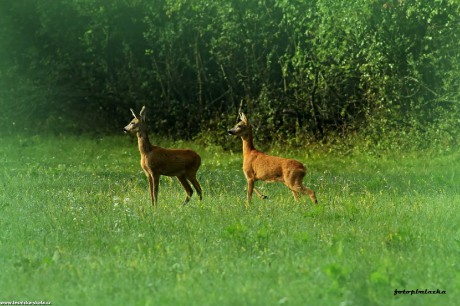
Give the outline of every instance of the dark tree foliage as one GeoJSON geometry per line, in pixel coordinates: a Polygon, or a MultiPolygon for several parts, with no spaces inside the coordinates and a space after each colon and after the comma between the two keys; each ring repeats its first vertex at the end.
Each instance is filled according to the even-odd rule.
{"type": "Polygon", "coordinates": [[[460,61],[460,2],[453,0],[360,0],[356,1],[334,0],[234,0],[212,1],[170,0],[17,0],[0,2],[0,82],[0,104],[6,111],[0,115],[5,129],[31,129],[35,127],[60,132],[117,132],[130,118],[129,109],[148,105],[151,129],[156,133],[177,138],[206,137],[218,142],[222,131],[234,122],[240,107],[253,118],[262,142],[280,141],[286,138],[305,138],[322,140],[331,135],[347,135],[358,132],[377,138],[392,131],[425,133],[429,130],[438,130],[448,142],[453,143],[459,129],[460,61]]]}

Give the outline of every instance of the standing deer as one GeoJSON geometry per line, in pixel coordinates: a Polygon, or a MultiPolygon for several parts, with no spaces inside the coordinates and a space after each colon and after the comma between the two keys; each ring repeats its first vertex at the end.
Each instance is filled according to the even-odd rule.
{"type": "Polygon", "coordinates": [[[270,182],[283,182],[293,193],[295,200],[299,199],[299,192],[303,194],[308,194],[313,203],[317,205],[317,200],[314,191],[308,188],[303,186],[303,179],[306,174],[306,169],[304,165],[298,161],[291,159],[282,158],[268,155],[255,149],[253,142],[252,128],[248,120],[244,114],[240,112],[240,120],[237,125],[227,132],[231,135],[241,136],[243,144],[243,171],[247,180],[247,205],[251,201],[253,189],[259,197],[263,199],[268,198],[257,190],[254,186],[255,181],[260,180],[270,182]]]}
{"type": "Polygon", "coordinates": [[[147,176],[149,184],[151,201],[153,206],[156,206],[158,199],[158,191],[160,175],[171,176],[177,177],[187,194],[184,205],[189,201],[193,193],[192,189],[189,182],[193,185],[198,195],[200,200],[202,200],[202,190],[200,185],[196,178],[196,174],[201,164],[201,158],[195,151],[188,149],[167,149],[152,145],[149,141],[145,115],[146,111],[145,105],[143,106],[138,117],[131,108],[131,111],[134,117],[130,123],[124,127],[125,133],[136,133],[138,141],[138,145],[141,157],[141,166],[147,176]]]}

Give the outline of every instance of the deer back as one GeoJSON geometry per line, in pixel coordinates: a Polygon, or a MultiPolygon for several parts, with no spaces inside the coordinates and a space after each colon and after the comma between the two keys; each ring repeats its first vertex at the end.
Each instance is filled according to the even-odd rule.
{"type": "Polygon", "coordinates": [[[143,168],[147,167],[153,172],[160,175],[175,176],[196,172],[200,166],[201,162],[200,156],[192,150],[186,149],[166,149],[154,146],[151,151],[147,153],[145,157],[142,158],[141,163],[143,168]]]}

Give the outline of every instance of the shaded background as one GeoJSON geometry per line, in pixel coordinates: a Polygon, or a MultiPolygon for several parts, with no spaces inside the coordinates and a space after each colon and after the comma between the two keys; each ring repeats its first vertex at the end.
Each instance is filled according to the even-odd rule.
{"type": "Polygon", "coordinates": [[[290,144],[338,141],[357,137],[370,145],[393,144],[400,146],[425,147],[433,145],[448,147],[458,144],[460,125],[460,54],[460,5],[458,1],[367,1],[314,0],[310,1],[230,0],[215,1],[127,0],[0,0],[0,133],[105,134],[120,133],[121,129],[131,118],[129,107],[137,109],[146,104],[152,133],[177,139],[192,139],[225,145],[225,129],[234,124],[240,104],[256,125],[259,144],[282,143],[290,139],[290,144]]]}

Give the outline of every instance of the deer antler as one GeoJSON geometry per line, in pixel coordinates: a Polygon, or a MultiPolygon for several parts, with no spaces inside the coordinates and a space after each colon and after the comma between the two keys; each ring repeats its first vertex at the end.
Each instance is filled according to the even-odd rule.
{"type": "Polygon", "coordinates": [[[244,113],[241,112],[240,115],[240,120],[246,123],[248,123],[248,120],[244,113]]]}
{"type": "Polygon", "coordinates": [[[130,110],[135,118],[137,118],[137,117],[133,109],[131,107],[130,110]]]}
{"type": "Polygon", "coordinates": [[[143,106],[140,112],[140,116],[142,120],[145,120],[145,116],[146,108],[147,107],[143,106]]]}

